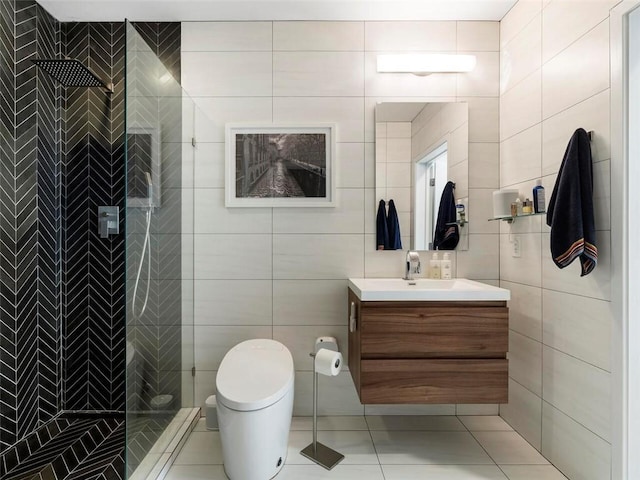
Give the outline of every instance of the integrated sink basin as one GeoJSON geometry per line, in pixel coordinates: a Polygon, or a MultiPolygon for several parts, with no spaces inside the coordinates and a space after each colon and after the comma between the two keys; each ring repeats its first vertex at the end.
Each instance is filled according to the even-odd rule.
{"type": "Polygon", "coordinates": [[[398,278],[349,278],[349,287],[361,301],[505,301],[510,299],[510,291],[505,289],[462,278],[447,280],[419,278],[412,280],[406,280],[398,278]]]}

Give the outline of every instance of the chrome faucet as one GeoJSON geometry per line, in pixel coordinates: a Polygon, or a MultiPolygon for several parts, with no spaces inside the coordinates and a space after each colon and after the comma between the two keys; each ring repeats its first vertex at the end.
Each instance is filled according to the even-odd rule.
{"type": "Polygon", "coordinates": [[[421,267],[419,255],[417,251],[413,251],[409,250],[406,255],[406,263],[404,280],[414,280],[413,275],[421,273],[421,267]]]}

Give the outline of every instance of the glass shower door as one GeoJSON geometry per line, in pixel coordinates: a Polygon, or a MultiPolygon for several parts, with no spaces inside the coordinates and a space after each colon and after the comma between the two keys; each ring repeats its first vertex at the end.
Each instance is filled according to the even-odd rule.
{"type": "Polygon", "coordinates": [[[190,198],[187,187],[193,184],[193,132],[194,104],[171,74],[131,24],[127,22],[126,69],[126,252],[127,274],[127,478],[131,475],[148,455],[157,455],[154,446],[183,407],[193,407],[193,324],[191,275],[182,275],[192,264],[192,259],[183,256],[183,252],[190,252],[191,236],[183,236],[183,211],[192,207],[183,203],[183,197],[190,198]]]}

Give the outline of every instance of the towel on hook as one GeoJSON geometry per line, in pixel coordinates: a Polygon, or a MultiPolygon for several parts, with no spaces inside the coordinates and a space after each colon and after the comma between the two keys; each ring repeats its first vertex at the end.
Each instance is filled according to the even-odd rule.
{"type": "Polygon", "coordinates": [[[561,269],[566,267],[573,262],[576,258],[580,259],[582,269],[581,276],[587,275],[596,267],[598,254],[596,244],[596,237],[593,202],[593,171],[590,141],[587,132],[580,127],[573,134],[567,147],[556,181],[547,211],[546,222],[551,227],[550,242],[551,255],[555,264],[561,269]]]}
{"type": "Polygon", "coordinates": [[[385,201],[380,199],[377,213],[376,226],[376,246],[377,250],[383,250],[388,248],[389,244],[389,235],[387,222],[385,201]]]}
{"type": "Polygon", "coordinates": [[[455,184],[449,180],[443,190],[440,202],[433,242],[433,248],[436,250],[454,250],[459,241],[459,229],[456,222],[457,220],[454,194],[455,184]]]}
{"type": "Polygon", "coordinates": [[[389,202],[389,209],[387,218],[389,243],[387,249],[391,250],[395,250],[402,249],[401,237],[400,230],[399,221],[397,211],[393,200],[391,199],[389,202]]]}

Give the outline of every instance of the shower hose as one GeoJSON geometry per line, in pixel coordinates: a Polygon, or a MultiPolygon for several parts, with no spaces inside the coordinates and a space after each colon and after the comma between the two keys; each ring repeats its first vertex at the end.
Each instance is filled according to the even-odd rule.
{"type": "Polygon", "coordinates": [[[151,258],[150,231],[151,219],[153,207],[149,206],[146,211],[146,231],[141,255],[135,282],[132,301],[132,309],[133,319],[138,320],[144,313],[147,306],[149,295],[151,271],[151,258]],[[139,313],[136,313],[137,294],[142,270],[145,258],[145,252],[147,255],[147,280],[146,291],[142,307],[139,313]]]}

